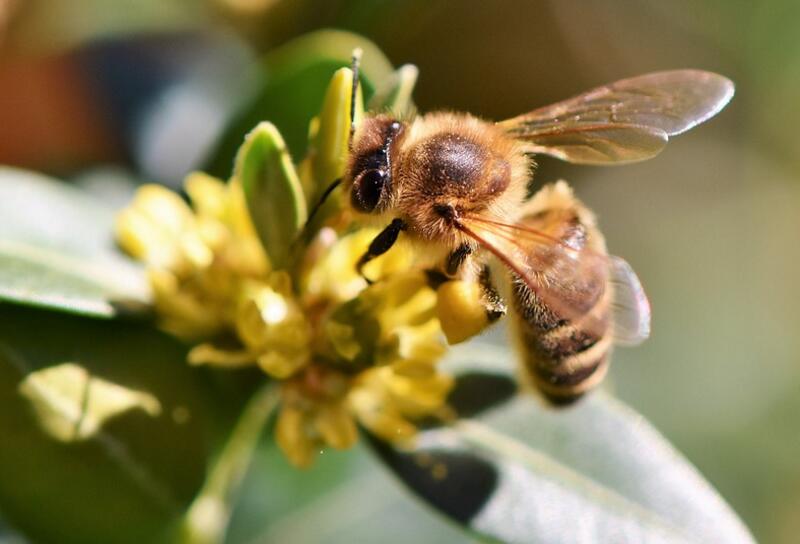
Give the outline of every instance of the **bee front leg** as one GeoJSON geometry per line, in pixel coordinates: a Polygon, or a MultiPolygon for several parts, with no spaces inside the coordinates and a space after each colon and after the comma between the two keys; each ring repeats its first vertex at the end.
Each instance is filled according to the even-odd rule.
{"type": "Polygon", "coordinates": [[[365,277],[368,283],[372,282],[364,276],[363,267],[373,259],[387,252],[394,244],[397,240],[401,231],[406,230],[406,224],[402,219],[396,218],[373,239],[366,252],[362,255],[357,264],[356,268],[359,274],[365,277]]]}

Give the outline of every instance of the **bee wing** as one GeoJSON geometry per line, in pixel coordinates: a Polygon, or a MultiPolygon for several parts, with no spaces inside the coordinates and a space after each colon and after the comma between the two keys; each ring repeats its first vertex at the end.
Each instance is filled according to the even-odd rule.
{"type": "Polygon", "coordinates": [[[649,302],[642,286],[637,276],[629,264],[620,257],[609,256],[610,272],[609,280],[613,289],[613,298],[611,304],[612,318],[614,326],[613,333],[615,343],[629,346],[638,345],[649,337],[650,333],[651,314],[649,302]]]}
{"type": "Polygon", "coordinates": [[[545,233],[521,224],[512,225],[481,218],[471,217],[460,220],[459,228],[497,258],[523,281],[549,309],[562,319],[567,320],[599,335],[605,332],[607,317],[592,311],[608,285],[613,290],[610,305],[614,343],[633,346],[647,339],[650,331],[650,307],[640,281],[628,263],[619,257],[605,255],[586,248],[577,249],[545,233]]]}
{"type": "Polygon", "coordinates": [[[659,153],[670,136],[679,134],[716,115],[734,95],[734,85],[729,79],[714,73],[697,70],[677,70],[649,74],[622,80],[602,86],[561,102],[541,108],[499,123],[510,135],[528,143],[528,152],[547,154],[570,162],[588,164],[604,164],[630,162],[649,158],[659,153]]]}

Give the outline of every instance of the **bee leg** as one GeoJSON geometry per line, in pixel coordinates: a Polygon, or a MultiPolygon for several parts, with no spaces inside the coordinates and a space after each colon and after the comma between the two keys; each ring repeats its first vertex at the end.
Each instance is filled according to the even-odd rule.
{"type": "Polygon", "coordinates": [[[482,288],[482,299],[489,323],[493,323],[506,314],[507,308],[505,301],[503,300],[495,286],[491,277],[490,267],[486,264],[481,271],[478,280],[482,288]]]}
{"type": "MultiPolygon", "coordinates": [[[[480,270],[477,281],[481,288],[481,303],[484,308],[489,323],[493,323],[506,314],[507,309],[506,305],[492,281],[490,267],[485,264],[480,270]]],[[[444,273],[437,271],[428,271],[428,281],[432,288],[437,289],[441,284],[456,278],[469,257],[475,250],[473,246],[465,243],[459,246],[449,254],[445,262],[444,273]]]]}
{"type": "Polygon", "coordinates": [[[456,277],[461,267],[469,256],[473,253],[474,249],[470,244],[463,243],[450,253],[445,264],[445,274],[450,277],[456,277]]]}
{"type": "Polygon", "coordinates": [[[434,290],[437,290],[441,285],[450,280],[443,272],[437,269],[430,268],[424,270],[428,286],[434,290]]]}
{"type": "Polygon", "coordinates": [[[403,220],[396,218],[373,239],[369,246],[367,251],[361,256],[356,266],[357,271],[366,279],[368,283],[373,283],[363,274],[363,267],[373,259],[387,252],[394,244],[397,240],[400,232],[406,229],[406,225],[403,220]]]}
{"type": "Polygon", "coordinates": [[[464,243],[451,252],[445,260],[444,267],[429,268],[425,270],[428,284],[434,290],[438,289],[443,283],[450,281],[457,277],[463,265],[467,259],[475,250],[468,244],[464,243]]]}

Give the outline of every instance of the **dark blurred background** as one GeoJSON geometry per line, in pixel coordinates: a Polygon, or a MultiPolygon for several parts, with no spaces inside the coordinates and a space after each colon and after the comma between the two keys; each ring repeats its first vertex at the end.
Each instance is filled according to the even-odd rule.
{"type": "MultiPolygon", "coordinates": [[[[577,167],[542,158],[537,175],[539,183],[566,177],[598,215],[612,251],[625,257],[637,270],[651,298],[654,313],[653,338],[641,347],[617,352],[609,387],[651,421],[691,460],[731,504],[761,541],[791,543],[800,535],[800,282],[800,142],[796,128],[800,123],[800,3],[790,0],[747,2],[740,0],[553,0],[547,1],[401,0],[0,0],[0,163],[18,165],[93,186],[99,190],[120,180],[151,180],[175,185],[188,170],[201,166],[223,127],[245,96],[253,62],[296,36],[320,28],[340,28],[360,33],[375,42],[395,65],[414,63],[421,69],[415,98],[420,111],[441,108],[464,110],[492,119],[502,119],[563,98],[602,83],[650,71],[687,67],[717,71],[736,81],[738,91],[731,105],[712,121],[676,139],[658,159],[617,169],[577,167]]],[[[503,342],[497,330],[486,341],[503,342]]]]}

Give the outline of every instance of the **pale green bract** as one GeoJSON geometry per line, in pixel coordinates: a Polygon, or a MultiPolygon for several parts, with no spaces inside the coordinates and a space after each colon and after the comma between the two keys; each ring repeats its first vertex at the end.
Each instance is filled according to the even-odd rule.
{"type": "Polygon", "coordinates": [[[73,442],[86,440],[92,438],[108,420],[129,411],[138,409],[152,417],[160,416],[162,408],[156,397],[146,392],[134,390],[90,374],[85,368],[75,362],[67,362],[29,373],[18,386],[19,393],[28,400],[42,429],[52,437],[63,442],[73,442]]]}
{"type": "MultiPolygon", "coordinates": [[[[345,171],[351,123],[350,113],[352,97],[353,71],[349,68],[341,68],[335,72],[327,89],[321,110],[316,134],[312,139],[312,171],[316,188],[315,196],[326,189],[329,184],[343,176],[345,171]]],[[[355,123],[359,123],[364,114],[362,94],[359,86],[356,98],[355,123]]]]}
{"type": "Polygon", "coordinates": [[[299,180],[287,148],[279,132],[271,123],[262,122],[248,134],[237,156],[235,171],[235,176],[242,184],[253,223],[272,264],[278,270],[287,264],[292,244],[307,217],[307,211],[305,199],[299,180]]]}

